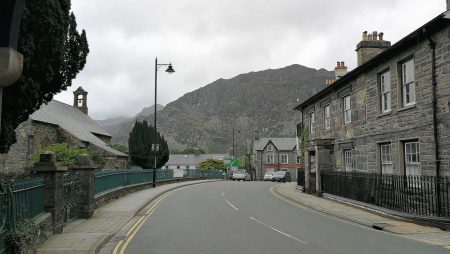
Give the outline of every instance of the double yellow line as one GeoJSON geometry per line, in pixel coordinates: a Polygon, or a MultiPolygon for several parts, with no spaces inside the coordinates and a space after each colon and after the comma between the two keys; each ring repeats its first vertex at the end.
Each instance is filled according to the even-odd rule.
{"type": "Polygon", "coordinates": [[[156,211],[159,206],[159,203],[165,198],[172,193],[176,191],[177,190],[173,190],[160,197],[154,205],[146,211],[145,215],[141,216],[141,217],[131,228],[126,234],[126,238],[124,240],[120,240],[116,246],[113,251],[113,254],[124,254],[127,247],[130,242],[142,226],[152,214],[156,211]]]}

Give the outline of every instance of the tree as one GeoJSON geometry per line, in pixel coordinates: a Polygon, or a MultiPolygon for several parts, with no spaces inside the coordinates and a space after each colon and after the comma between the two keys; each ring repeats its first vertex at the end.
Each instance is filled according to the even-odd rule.
{"type": "Polygon", "coordinates": [[[210,159],[208,159],[198,164],[198,168],[202,170],[210,169],[225,170],[224,162],[220,160],[210,159]]]}
{"type": "Polygon", "coordinates": [[[112,147],[113,148],[116,150],[126,154],[129,154],[128,147],[124,145],[120,144],[113,144],[112,147]]]}
{"type": "Polygon", "coordinates": [[[3,100],[2,126],[0,136],[0,153],[7,153],[11,145],[16,143],[15,130],[20,123],[27,120],[29,116],[43,104],[52,100],[53,95],[67,89],[72,83],[77,74],[84,68],[89,50],[85,31],[78,33],[75,15],[70,12],[71,0],[34,0],[26,2],[22,18],[18,46],[18,51],[24,55],[23,72],[17,83],[4,89],[3,100]]]}
{"type": "Polygon", "coordinates": [[[156,165],[158,169],[167,162],[169,158],[169,150],[168,145],[163,136],[157,133],[156,138],[156,143],[154,137],[154,128],[148,125],[146,121],[141,122],[136,122],[130,134],[128,143],[129,145],[129,153],[131,162],[134,164],[144,168],[153,168],[155,159],[155,153],[151,150],[152,144],[159,144],[159,150],[156,157],[156,165]]]}

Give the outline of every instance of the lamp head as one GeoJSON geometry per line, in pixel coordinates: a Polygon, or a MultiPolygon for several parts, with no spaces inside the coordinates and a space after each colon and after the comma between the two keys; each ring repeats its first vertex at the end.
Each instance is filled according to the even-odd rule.
{"type": "Polygon", "coordinates": [[[175,72],[175,71],[170,63],[168,67],[166,70],[167,73],[172,74],[175,72]]]}

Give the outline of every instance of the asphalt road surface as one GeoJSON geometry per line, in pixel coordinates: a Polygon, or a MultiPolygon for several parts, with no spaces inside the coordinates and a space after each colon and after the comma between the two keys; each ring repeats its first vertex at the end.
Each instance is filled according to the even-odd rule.
{"type": "Polygon", "coordinates": [[[136,226],[130,240],[122,244],[122,252],[129,254],[156,253],[172,254],[201,253],[216,254],[243,253],[254,254],[273,253],[338,254],[370,253],[377,254],[409,254],[450,253],[446,249],[421,243],[392,234],[360,226],[291,204],[272,195],[268,190],[272,183],[258,182],[229,182],[214,182],[191,186],[179,189],[163,197],[151,207],[136,226]]]}

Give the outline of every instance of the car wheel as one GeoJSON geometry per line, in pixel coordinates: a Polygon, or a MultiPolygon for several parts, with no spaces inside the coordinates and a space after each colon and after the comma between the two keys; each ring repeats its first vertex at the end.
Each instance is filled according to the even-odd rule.
{"type": "Polygon", "coordinates": [[[235,179],[232,180],[235,181],[235,179]]]}

